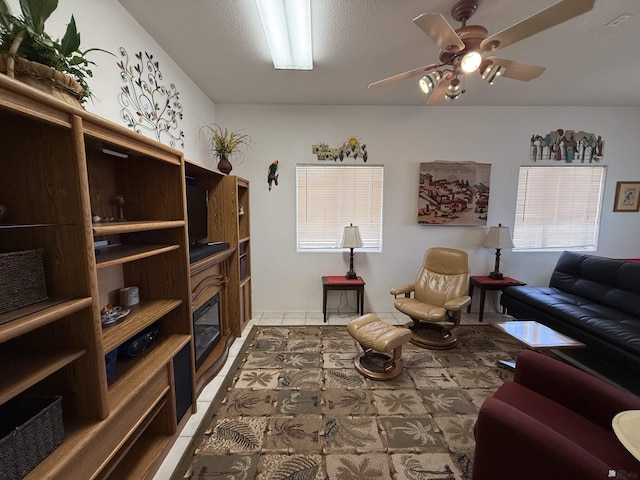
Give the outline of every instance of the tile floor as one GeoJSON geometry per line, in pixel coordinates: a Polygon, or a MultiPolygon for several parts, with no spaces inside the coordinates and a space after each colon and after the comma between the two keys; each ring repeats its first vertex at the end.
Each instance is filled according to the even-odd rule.
{"type": "MultiPolygon", "coordinates": [[[[254,312],[254,317],[247,325],[241,337],[235,340],[230,350],[228,359],[225,365],[217,375],[203,390],[197,400],[197,413],[190,418],[156,474],[153,480],[168,480],[202,421],[205,413],[237,356],[242,345],[253,325],[289,325],[293,326],[312,325],[324,325],[322,312],[254,312]]],[[[345,325],[359,316],[356,314],[334,313],[327,313],[327,325],[345,325]]],[[[381,319],[392,324],[403,325],[408,322],[408,317],[399,313],[385,312],[376,314],[381,319]]],[[[484,323],[504,321],[510,317],[501,314],[484,310],[484,323]]],[[[464,312],[462,316],[461,324],[476,324],[478,320],[478,312],[468,313],[464,312]]]]}

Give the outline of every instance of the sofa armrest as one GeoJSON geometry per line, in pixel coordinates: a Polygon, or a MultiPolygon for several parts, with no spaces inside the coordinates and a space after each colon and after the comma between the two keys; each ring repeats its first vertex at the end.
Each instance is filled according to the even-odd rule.
{"type": "Polygon", "coordinates": [[[591,420],[608,431],[612,431],[611,423],[614,416],[621,411],[625,410],[640,409],[640,398],[623,389],[614,386],[587,373],[560,361],[530,350],[523,350],[517,359],[514,381],[558,403],[591,420]]]}
{"type": "Polygon", "coordinates": [[[471,296],[461,296],[454,299],[448,300],[444,305],[444,309],[451,311],[457,311],[461,310],[471,303],[471,296]]]}
{"type": "Polygon", "coordinates": [[[472,480],[515,480],[566,479],[597,480],[606,479],[611,467],[595,456],[544,424],[506,403],[491,397],[484,402],[479,413],[475,429],[476,444],[473,465],[472,480]]]}
{"type": "Polygon", "coordinates": [[[412,283],[410,284],[406,284],[400,287],[392,288],[390,291],[391,294],[395,296],[404,294],[405,296],[409,296],[415,289],[415,285],[416,284],[412,283]]]}

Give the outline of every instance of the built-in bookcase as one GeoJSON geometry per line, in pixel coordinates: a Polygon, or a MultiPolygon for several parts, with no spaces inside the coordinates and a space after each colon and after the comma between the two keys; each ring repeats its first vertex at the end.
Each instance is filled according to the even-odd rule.
{"type": "Polygon", "coordinates": [[[26,479],[115,478],[149,479],[175,439],[176,433],[196,406],[180,417],[176,412],[176,394],[193,400],[195,387],[191,334],[191,309],[185,209],[184,161],[181,153],[53,98],[0,74],[0,202],[8,208],[8,216],[0,227],[0,251],[42,250],[48,300],[0,316],[0,404],[20,395],[62,395],[65,441],[31,472],[26,479]],[[105,356],[145,332],[150,326],[159,327],[157,336],[139,356],[118,359],[113,377],[107,380],[105,356]],[[118,305],[120,287],[138,285],[141,302],[114,325],[103,327],[100,310],[107,304],[118,305]],[[176,377],[188,378],[186,392],[176,392],[176,377]],[[173,365],[178,355],[188,361],[173,365]],[[125,200],[121,206],[115,200],[119,194],[125,200]],[[96,242],[109,244],[96,248],[96,242]]]}

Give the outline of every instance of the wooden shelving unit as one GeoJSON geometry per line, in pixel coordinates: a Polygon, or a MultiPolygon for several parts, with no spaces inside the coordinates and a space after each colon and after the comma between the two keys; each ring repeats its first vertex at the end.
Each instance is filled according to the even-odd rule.
{"type": "Polygon", "coordinates": [[[219,371],[227,357],[229,348],[235,337],[240,336],[245,325],[251,317],[251,291],[250,272],[241,277],[241,260],[250,268],[249,257],[250,232],[249,225],[249,182],[236,176],[229,176],[197,164],[185,161],[185,173],[199,185],[208,188],[208,240],[230,243],[227,250],[201,260],[191,265],[192,309],[195,310],[214,295],[221,293],[221,341],[196,372],[196,385],[198,391],[219,371]]]}
{"type": "Polygon", "coordinates": [[[42,249],[48,301],[0,315],[0,404],[20,395],[62,395],[65,433],[65,440],[25,478],[30,479],[121,478],[150,479],[195,406],[195,372],[192,345],[191,298],[186,226],[184,160],[182,153],[64,103],[0,74],[0,139],[3,146],[0,158],[0,200],[9,210],[5,225],[0,225],[0,244],[3,252],[42,249]],[[139,356],[117,361],[114,380],[108,383],[104,356],[154,325],[159,326],[159,337],[139,356]],[[100,310],[106,303],[117,305],[119,288],[138,285],[142,302],[115,325],[102,328],[100,310]],[[177,392],[176,375],[188,377],[189,391],[177,392]],[[181,416],[176,407],[177,397],[187,398],[191,407],[181,416]],[[110,246],[96,250],[94,241],[108,241],[110,246]],[[123,195],[122,214],[114,199],[115,195],[123,195]],[[175,359],[186,351],[189,361],[178,364],[175,359]],[[110,221],[92,223],[93,214],[110,221]]]}
{"type": "Polygon", "coordinates": [[[236,176],[228,176],[223,179],[222,184],[215,198],[216,210],[223,212],[217,223],[226,241],[238,248],[230,259],[229,288],[230,305],[229,312],[232,327],[236,336],[240,336],[252,314],[251,293],[251,271],[250,206],[249,181],[236,176]]]}

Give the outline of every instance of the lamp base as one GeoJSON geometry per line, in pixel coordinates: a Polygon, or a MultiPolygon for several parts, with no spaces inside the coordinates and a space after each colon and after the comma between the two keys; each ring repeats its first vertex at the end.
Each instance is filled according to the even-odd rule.
{"type": "Polygon", "coordinates": [[[494,271],[490,273],[489,274],[488,276],[493,279],[500,280],[504,278],[504,276],[501,272],[495,271],[494,271]]]}
{"type": "Polygon", "coordinates": [[[352,280],[357,278],[357,277],[356,273],[352,270],[351,270],[346,273],[345,278],[352,280]]]}

